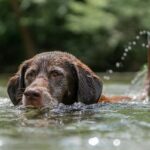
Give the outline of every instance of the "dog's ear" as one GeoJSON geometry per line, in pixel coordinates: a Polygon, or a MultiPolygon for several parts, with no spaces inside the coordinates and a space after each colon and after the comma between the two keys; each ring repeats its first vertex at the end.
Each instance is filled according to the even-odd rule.
{"type": "Polygon", "coordinates": [[[96,75],[96,74],[91,71],[86,65],[82,64],[78,65],[76,67],[78,79],[78,101],[82,102],[86,104],[90,104],[98,102],[99,99],[101,95],[103,86],[102,82],[96,75]]]}
{"type": "Polygon", "coordinates": [[[25,89],[25,84],[24,79],[25,73],[28,67],[29,63],[31,63],[31,60],[28,60],[24,62],[23,63],[19,68],[19,70],[13,77],[12,76],[8,82],[7,89],[8,94],[11,100],[14,105],[18,105],[22,98],[22,95],[25,89]]]}
{"type": "Polygon", "coordinates": [[[78,83],[77,90],[77,101],[80,102],[87,104],[90,104],[97,103],[100,97],[101,97],[103,86],[103,84],[101,80],[90,68],[81,62],[80,61],[74,64],[72,64],[72,68],[74,68],[76,73],[77,79],[77,85],[78,83]]]}

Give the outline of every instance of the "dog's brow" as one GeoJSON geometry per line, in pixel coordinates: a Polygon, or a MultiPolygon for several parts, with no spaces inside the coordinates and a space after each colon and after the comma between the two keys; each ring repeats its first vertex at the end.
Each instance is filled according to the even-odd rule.
{"type": "Polygon", "coordinates": [[[31,65],[27,70],[27,72],[30,71],[38,71],[38,66],[34,64],[35,65],[31,65]]]}
{"type": "Polygon", "coordinates": [[[49,69],[48,70],[49,73],[55,71],[57,71],[61,73],[65,73],[64,72],[63,68],[57,67],[53,67],[49,69]]]}

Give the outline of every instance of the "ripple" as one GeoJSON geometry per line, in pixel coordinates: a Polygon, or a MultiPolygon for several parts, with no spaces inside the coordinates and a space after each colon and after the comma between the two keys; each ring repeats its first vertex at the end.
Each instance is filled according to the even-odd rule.
{"type": "MultiPolygon", "coordinates": [[[[144,103],[140,100],[126,103],[112,104],[98,104],[86,105],[82,103],[76,103],[72,105],[68,106],[61,104],[52,108],[50,107],[40,110],[28,109],[30,110],[21,109],[13,107],[9,99],[5,97],[0,97],[0,116],[1,114],[0,123],[0,139],[1,143],[0,148],[4,149],[8,149],[17,150],[21,149],[23,150],[28,148],[33,150],[48,149],[50,148],[55,149],[69,150],[70,148],[75,149],[82,150],[83,148],[89,150],[93,149],[93,148],[97,150],[102,149],[110,149],[112,150],[118,148],[124,150],[126,150],[127,144],[129,150],[135,149],[138,150],[143,149],[148,150],[150,145],[148,140],[150,137],[149,133],[150,125],[149,112],[150,114],[150,102],[144,103]],[[22,147],[22,145],[27,145],[27,147],[22,147]]],[[[128,86],[125,84],[112,84],[107,86],[105,90],[106,92],[110,91],[110,95],[116,93],[114,94],[119,94],[123,93],[128,86]]]]}

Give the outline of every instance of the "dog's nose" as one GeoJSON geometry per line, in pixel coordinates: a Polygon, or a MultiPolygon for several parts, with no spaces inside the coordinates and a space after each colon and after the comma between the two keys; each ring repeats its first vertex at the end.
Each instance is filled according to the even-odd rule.
{"type": "Polygon", "coordinates": [[[25,97],[29,99],[39,99],[41,96],[41,94],[39,90],[31,89],[27,90],[24,92],[25,97]]]}

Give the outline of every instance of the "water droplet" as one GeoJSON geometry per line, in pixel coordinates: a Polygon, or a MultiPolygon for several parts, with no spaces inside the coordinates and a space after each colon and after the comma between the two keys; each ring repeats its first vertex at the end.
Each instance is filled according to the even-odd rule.
{"type": "Polygon", "coordinates": [[[147,33],[148,39],[150,35],[150,31],[148,31],[147,33]]]}
{"type": "Polygon", "coordinates": [[[133,41],[133,45],[136,45],[136,43],[137,42],[133,41]]]}
{"type": "Polygon", "coordinates": [[[124,48],[126,49],[123,51],[128,52],[129,51],[128,48],[124,48]]]}
{"type": "Polygon", "coordinates": [[[127,53],[123,53],[123,56],[126,57],[127,55],[127,53]]]}
{"type": "Polygon", "coordinates": [[[107,71],[111,74],[113,73],[113,70],[112,71],[111,69],[107,71]]]}
{"type": "Polygon", "coordinates": [[[150,34],[150,31],[147,31],[147,34],[150,34]]]}
{"type": "Polygon", "coordinates": [[[140,31],[139,34],[142,35],[143,35],[143,31],[140,31]]]}
{"type": "Polygon", "coordinates": [[[98,144],[99,143],[99,139],[96,137],[92,137],[94,138],[90,138],[88,141],[88,143],[92,146],[94,146],[98,144]]]}
{"type": "Polygon", "coordinates": [[[134,99],[132,100],[136,100],[137,98],[137,96],[135,94],[132,98],[134,99]]]}
{"type": "Polygon", "coordinates": [[[133,48],[130,46],[128,46],[128,50],[131,50],[133,48]]]}
{"type": "Polygon", "coordinates": [[[147,45],[144,43],[142,43],[142,47],[145,47],[147,45]]]}
{"type": "Polygon", "coordinates": [[[144,30],[143,30],[143,34],[148,33],[144,30]]]}
{"type": "Polygon", "coordinates": [[[116,139],[113,141],[113,145],[116,146],[120,146],[121,142],[120,139],[116,139]]]}
{"type": "Polygon", "coordinates": [[[104,76],[102,77],[106,80],[110,80],[110,77],[108,76],[104,76]]]}
{"type": "Polygon", "coordinates": [[[120,63],[118,61],[116,64],[117,69],[118,68],[120,67],[120,63]]]}
{"type": "Polygon", "coordinates": [[[122,56],[121,59],[122,60],[126,59],[122,56]]]}
{"type": "Polygon", "coordinates": [[[139,38],[140,40],[140,36],[136,36],[137,41],[139,38]]]}

